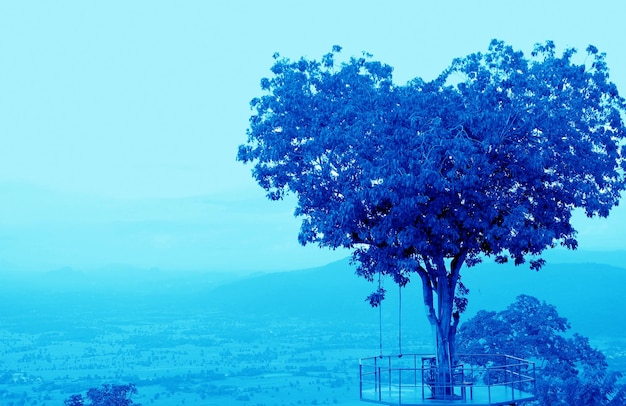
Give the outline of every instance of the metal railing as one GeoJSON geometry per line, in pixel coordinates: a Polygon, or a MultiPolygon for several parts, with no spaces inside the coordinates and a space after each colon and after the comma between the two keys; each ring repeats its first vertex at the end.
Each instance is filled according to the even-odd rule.
{"type": "Polygon", "coordinates": [[[459,356],[459,362],[448,370],[442,370],[437,367],[435,357],[431,355],[405,354],[364,358],[360,360],[360,400],[384,404],[405,405],[424,405],[436,400],[438,405],[443,401],[455,403],[470,403],[474,405],[503,405],[535,399],[535,390],[536,372],[534,363],[523,359],[508,355],[488,355],[472,354],[459,356]]]}

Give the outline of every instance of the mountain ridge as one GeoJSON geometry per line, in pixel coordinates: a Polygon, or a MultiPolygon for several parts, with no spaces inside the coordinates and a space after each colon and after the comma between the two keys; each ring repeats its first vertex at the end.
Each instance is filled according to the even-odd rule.
{"type": "MultiPolygon", "coordinates": [[[[314,319],[331,323],[377,324],[380,316],[391,330],[398,321],[400,304],[403,324],[413,326],[418,330],[429,330],[425,315],[419,279],[414,280],[403,289],[401,302],[398,287],[387,276],[382,280],[388,295],[380,309],[372,309],[366,301],[367,295],[376,289],[377,285],[355,275],[356,267],[345,258],[323,266],[291,271],[251,273],[219,273],[177,272],[154,269],[130,269],[120,265],[113,271],[86,272],[70,268],[63,268],[44,273],[0,273],[0,299],[8,303],[24,301],[31,307],[52,297],[70,307],[79,303],[104,308],[110,303],[129,311],[136,305],[162,312],[177,306],[192,312],[209,313],[217,311],[239,317],[314,319]]],[[[468,309],[461,319],[466,320],[480,310],[502,310],[522,294],[529,294],[556,306],[559,313],[570,320],[573,331],[589,336],[623,335],[626,313],[622,312],[622,286],[626,285],[626,268],[593,262],[569,263],[552,258],[539,272],[533,271],[526,266],[515,267],[511,264],[496,264],[490,261],[462,270],[462,281],[470,289],[468,309]]],[[[604,256],[607,262],[615,263],[622,253],[604,256]]]]}

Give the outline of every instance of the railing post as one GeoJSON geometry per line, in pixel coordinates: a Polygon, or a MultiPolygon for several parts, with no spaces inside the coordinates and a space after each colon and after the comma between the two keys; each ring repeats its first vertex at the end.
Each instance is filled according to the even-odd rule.
{"type": "Polygon", "coordinates": [[[417,362],[416,364],[417,355],[414,354],[413,356],[414,364],[414,386],[416,389],[417,385],[417,362]]]}
{"type": "Polygon", "coordinates": [[[435,394],[440,401],[459,400],[459,404],[472,403],[473,395],[466,392],[475,388],[471,384],[478,383],[481,391],[484,383],[474,382],[476,373],[483,375],[487,398],[484,403],[501,402],[500,397],[507,396],[504,401],[513,404],[522,400],[536,399],[536,363],[506,355],[487,356],[486,366],[474,354],[468,358],[470,364],[461,364],[448,370],[438,371],[435,365],[429,363],[430,358],[422,357],[421,368],[417,362],[418,354],[404,354],[405,358],[398,360],[394,366],[393,356],[387,356],[386,362],[383,355],[359,360],[359,400],[385,404],[395,404],[400,405],[404,402],[412,402],[414,395],[419,403],[418,381],[421,386],[422,402],[427,399],[426,394],[435,394]],[[384,397],[382,383],[383,379],[388,386],[384,397]],[[456,398],[456,387],[460,390],[460,398],[456,398]],[[436,379],[438,372],[444,373],[440,378],[436,379]],[[409,395],[403,394],[408,386],[409,395]],[[496,394],[492,394],[492,388],[496,388],[496,394]],[[407,377],[407,371],[414,376],[407,377]],[[412,367],[409,357],[413,357],[412,367]],[[387,373],[388,377],[383,377],[383,372],[387,373]],[[407,382],[402,381],[407,378],[407,382]]]}
{"type": "Polygon", "coordinates": [[[426,399],[425,398],[425,387],[424,379],[425,381],[424,372],[424,364],[422,359],[421,372],[421,384],[422,400],[426,399]]]}
{"type": "Polygon", "coordinates": [[[362,370],[363,368],[361,360],[360,359],[359,366],[359,384],[360,388],[359,390],[360,396],[360,400],[363,400],[363,372],[362,370]]]}
{"type": "Polygon", "coordinates": [[[379,401],[382,401],[382,391],[381,372],[381,368],[379,367],[377,367],[377,371],[378,375],[376,380],[377,382],[378,389],[378,393],[379,401]]]}
{"type": "Polygon", "coordinates": [[[487,371],[487,381],[488,397],[488,401],[490,405],[491,403],[491,377],[490,379],[491,372],[491,368],[488,368],[487,371]]]}
{"type": "Polygon", "coordinates": [[[533,376],[533,381],[532,385],[533,389],[533,395],[536,395],[536,367],[535,362],[532,362],[533,376]]]}
{"type": "Polygon", "coordinates": [[[448,373],[449,377],[445,382],[444,380],[444,385],[449,385],[448,387],[444,387],[444,398],[445,398],[449,395],[449,391],[453,391],[454,388],[453,383],[453,367],[450,360],[449,364],[449,368],[448,373]]]}
{"type": "Polygon", "coordinates": [[[401,398],[402,400],[402,368],[398,368],[399,377],[398,388],[398,403],[401,404],[402,404],[401,398]]]}
{"type": "Polygon", "coordinates": [[[392,375],[391,360],[391,356],[392,355],[388,356],[388,382],[388,388],[389,396],[391,399],[392,391],[392,375]]]}
{"type": "MultiPolygon", "coordinates": [[[[517,382],[517,388],[521,393],[522,387],[521,388],[522,383],[522,373],[521,375],[522,367],[522,363],[520,362],[518,362],[516,384],[517,382]]],[[[515,394],[514,397],[515,399],[515,394]]]]}

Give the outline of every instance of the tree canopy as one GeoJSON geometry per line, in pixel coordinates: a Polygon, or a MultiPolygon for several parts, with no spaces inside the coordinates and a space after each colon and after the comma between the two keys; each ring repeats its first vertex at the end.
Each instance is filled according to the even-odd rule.
{"type": "Polygon", "coordinates": [[[591,346],[587,338],[577,334],[566,334],[571,327],[566,319],[560,316],[554,306],[527,295],[521,295],[507,309],[498,312],[481,310],[473,317],[460,325],[457,339],[459,353],[512,354],[539,362],[540,371],[537,375],[538,403],[542,405],[595,406],[622,405],[626,403],[626,385],[620,382],[622,373],[607,370],[606,356],[591,346]]]}
{"type": "MultiPolygon", "coordinates": [[[[532,269],[542,267],[541,251],[559,244],[572,249],[577,248],[576,231],[571,223],[573,209],[582,208],[588,216],[607,216],[625,188],[624,138],[626,134],[622,115],[626,110],[626,103],[610,80],[604,55],[591,45],[587,48],[587,60],[580,64],[574,62],[575,49],[568,49],[558,56],[553,42],[536,45],[530,57],[495,39],[485,53],[476,53],[455,60],[434,81],[417,78],[401,86],[392,81],[393,68],[366,55],[337,64],[338,45],[318,61],[304,58],[294,61],[276,55],[271,77],[260,80],[264,95],[253,99],[247,142],[239,147],[237,160],[254,164],[252,174],[271,199],[280,199],[290,192],[297,196],[295,215],[302,218],[299,242],[352,249],[359,274],[369,279],[387,274],[403,287],[415,274],[421,279],[429,320],[437,329],[442,362],[449,357],[460,315],[466,304],[460,270],[464,264],[471,266],[490,256],[498,262],[530,263],[532,269]]],[[[384,289],[369,298],[374,305],[384,297],[384,289]]]]}

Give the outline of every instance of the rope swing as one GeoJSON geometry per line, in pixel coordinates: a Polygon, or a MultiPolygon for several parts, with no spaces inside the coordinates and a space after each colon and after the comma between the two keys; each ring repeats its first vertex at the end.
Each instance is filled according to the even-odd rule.
{"type": "Polygon", "coordinates": [[[398,309],[399,307],[398,324],[398,357],[401,358],[402,356],[402,285],[398,283],[399,289],[399,304],[398,309]]]}
{"type": "MultiPolygon", "coordinates": [[[[383,352],[382,331],[382,301],[380,297],[378,298],[379,320],[379,357],[383,359],[383,352]]],[[[381,294],[382,284],[381,277],[381,273],[379,270],[378,275],[378,294],[381,294]]]]}
{"type": "MultiPolygon", "coordinates": [[[[379,328],[379,357],[383,359],[383,337],[382,318],[383,320],[382,312],[382,279],[380,271],[378,274],[378,294],[381,295],[377,299],[379,328]]],[[[402,284],[398,284],[398,328],[398,357],[401,358],[403,354],[402,349],[402,291],[403,287],[402,284]]]]}

